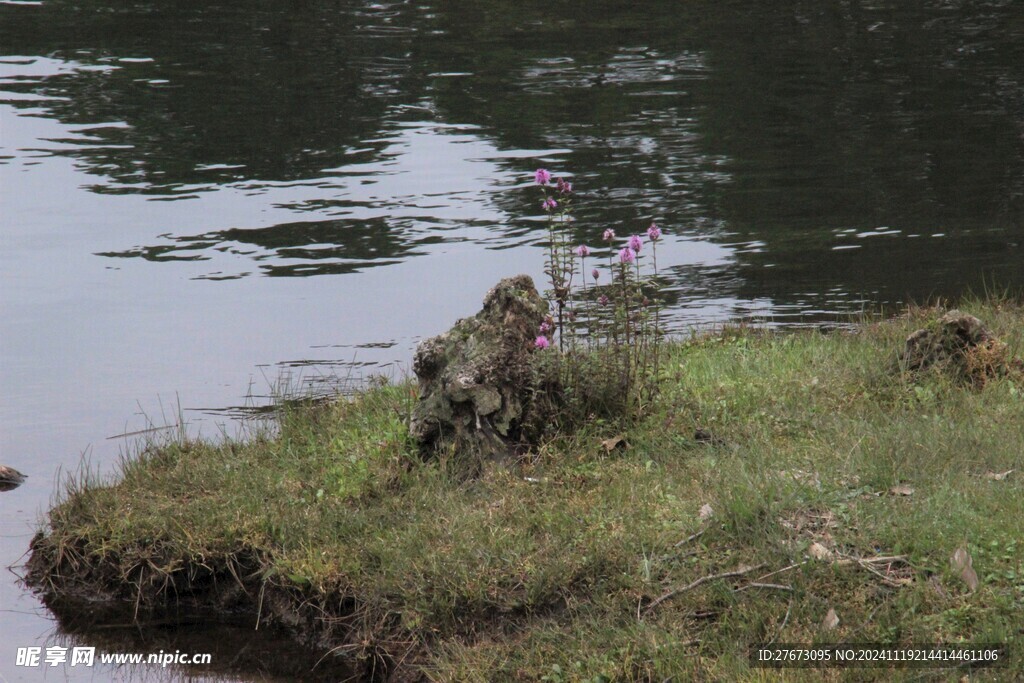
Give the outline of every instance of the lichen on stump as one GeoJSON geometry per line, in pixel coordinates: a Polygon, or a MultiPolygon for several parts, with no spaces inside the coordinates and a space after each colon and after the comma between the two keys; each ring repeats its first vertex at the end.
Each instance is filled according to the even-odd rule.
{"type": "Polygon", "coordinates": [[[524,427],[534,395],[534,374],[531,363],[537,331],[548,312],[548,306],[538,293],[531,278],[524,274],[502,280],[489,291],[478,314],[458,321],[448,332],[421,342],[415,354],[413,369],[419,381],[420,398],[412,414],[410,431],[425,455],[450,452],[474,455],[483,460],[504,460],[530,441],[524,427]]]}
{"type": "Polygon", "coordinates": [[[955,379],[968,382],[976,386],[983,386],[988,379],[1013,373],[1018,376],[1024,366],[1021,360],[1012,357],[1006,344],[995,337],[977,317],[952,309],[927,326],[912,333],[907,339],[900,360],[903,370],[920,371],[930,368],[935,368],[952,374],[955,379]]]}

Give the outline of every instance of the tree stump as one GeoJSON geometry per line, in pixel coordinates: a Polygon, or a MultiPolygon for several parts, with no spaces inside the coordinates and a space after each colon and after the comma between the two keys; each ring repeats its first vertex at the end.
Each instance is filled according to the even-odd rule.
{"type": "Polygon", "coordinates": [[[538,293],[531,278],[525,274],[501,280],[487,293],[479,314],[458,321],[448,332],[421,342],[415,354],[413,368],[419,382],[419,401],[412,414],[410,431],[426,457],[447,452],[473,455],[483,460],[505,460],[529,441],[522,426],[532,403],[534,384],[531,360],[539,327],[548,312],[548,305],[538,293]]]}

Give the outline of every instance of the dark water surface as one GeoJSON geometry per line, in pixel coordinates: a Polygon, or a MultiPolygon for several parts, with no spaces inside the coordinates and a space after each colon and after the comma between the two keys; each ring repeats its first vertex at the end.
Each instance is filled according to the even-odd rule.
{"type": "MultiPolygon", "coordinates": [[[[656,219],[667,233],[658,261],[669,280],[673,329],[744,317],[782,325],[812,323],[904,301],[1024,282],[1024,7],[1018,2],[886,1],[722,2],[502,2],[176,1],[116,3],[105,0],[0,1],[0,459],[31,477],[23,487],[0,495],[0,561],[16,565],[54,491],[57,469],[75,469],[83,455],[107,473],[127,440],[109,437],[184,418],[203,435],[235,434],[235,407],[261,402],[282,377],[296,387],[326,391],[373,373],[401,373],[416,341],[475,311],[485,290],[503,275],[542,272],[544,225],[529,174],[540,165],[572,178],[580,194],[576,237],[595,246],[605,227],[628,235],[656,219]]],[[[100,646],[109,641],[87,631],[59,633],[50,614],[10,576],[0,580],[0,680],[38,680],[44,672],[15,666],[15,648],[67,640],[100,646]]],[[[190,672],[56,667],[49,678],[161,680],[190,672]]]]}

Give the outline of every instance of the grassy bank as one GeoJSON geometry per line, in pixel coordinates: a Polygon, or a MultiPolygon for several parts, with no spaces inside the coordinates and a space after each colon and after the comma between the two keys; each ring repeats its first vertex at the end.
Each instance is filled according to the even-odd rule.
{"type": "MultiPolygon", "coordinates": [[[[210,444],[185,441],[147,447],[126,462],[116,483],[74,482],[34,544],[31,579],[55,595],[100,594],[144,607],[187,600],[252,611],[260,621],[277,621],[355,661],[365,677],[444,681],[791,680],[960,680],[962,669],[755,669],[747,663],[750,650],[763,643],[882,642],[1018,642],[1024,618],[1024,470],[1024,386],[1008,378],[969,388],[933,371],[915,377],[897,372],[895,358],[908,334],[935,316],[934,311],[917,311],[890,321],[866,324],[852,331],[783,333],[731,330],[669,347],[662,394],[641,423],[624,432],[599,423],[549,441],[530,461],[465,481],[442,462],[422,463],[408,443],[405,423],[415,397],[409,385],[378,387],[349,401],[285,410],[278,432],[239,443],[210,444]],[[959,548],[971,556],[978,583],[949,561],[959,548]]],[[[1024,350],[1024,308],[1007,302],[964,303],[1017,353],[1024,350]]],[[[974,680],[1024,678],[1024,658],[1014,658],[1008,668],[972,674],[974,680]]]]}

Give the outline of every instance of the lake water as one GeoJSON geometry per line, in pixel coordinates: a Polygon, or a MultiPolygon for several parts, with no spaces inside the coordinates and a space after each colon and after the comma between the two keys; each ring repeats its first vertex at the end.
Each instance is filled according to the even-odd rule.
{"type": "MultiPolygon", "coordinates": [[[[0,462],[30,475],[25,486],[0,495],[0,561],[16,567],[57,487],[58,471],[75,470],[83,459],[108,473],[129,440],[118,435],[186,420],[191,430],[210,437],[236,434],[240,408],[261,404],[281,382],[297,390],[334,391],[373,374],[402,375],[417,341],[476,311],[486,289],[501,277],[523,272],[542,278],[545,228],[531,171],[541,166],[572,179],[579,193],[575,238],[596,247],[605,227],[627,236],[656,220],[666,231],[659,253],[674,331],[732,318],[782,325],[814,324],[911,300],[1024,285],[1024,10],[1018,2],[885,1],[775,2],[566,2],[357,2],[346,0],[115,3],[108,0],[0,1],[0,462]]],[[[65,641],[102,646],[107,641],[87,630],[64,634],[44,607],[8,573],[0,581],[0,680],[37,680],[44,671],[15,666],[16,648],[65,641]]],[[[164,679],[185,674],[132,669],[56,667],[50,676],[75,680],[164,679]]]]}

